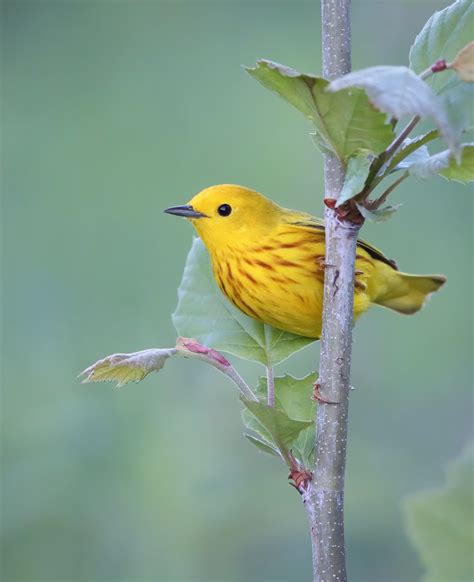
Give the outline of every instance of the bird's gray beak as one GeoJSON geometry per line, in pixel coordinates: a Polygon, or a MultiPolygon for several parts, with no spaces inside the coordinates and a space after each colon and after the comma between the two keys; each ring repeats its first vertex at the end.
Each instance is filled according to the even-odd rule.
{"type": "Polygon", "coordinates": [[[171,214],[186,218],[190,218],[195,219],[199,218],[208,217],[208,216],[195,210],[191,205],[184,205],[180,206],[176,206],[168,208],[163,211],[166,213],[171,214]]]}

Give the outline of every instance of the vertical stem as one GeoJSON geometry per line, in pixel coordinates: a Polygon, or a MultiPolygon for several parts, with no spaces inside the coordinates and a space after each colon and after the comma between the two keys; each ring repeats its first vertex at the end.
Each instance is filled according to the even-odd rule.
{"type": "MultiPolygon", "coordinates": [[[[354,271],[357,238],[359,226],[340,220],[334,210],[327,208],[325,212],[326,232],[326,246],[323,319],[319,378],[321,394],[326,398],[339,404],[319,404],[317,415],[316,458],[313,480],[304,497],[305,505],[310,520],[313,558],[314,582],[347,581],[345,558],[343,506],[349,394],[353,314],[354,271]]],[[[350,0],[321,0],[322,16],[323,73],[325,78],[332,79],[351,71],[350,0]]],[[[333,155],[325,155],[325,198],[337,198],[344,181],[345,170],[341,162],[333,155]]]]}
{"type": "Polygon", "coordinates": [[[266,368],[267,382],[267,404],[270,408],[275,406],[275,401],[274,378],[273,367],[270,363],[266,368]]]}

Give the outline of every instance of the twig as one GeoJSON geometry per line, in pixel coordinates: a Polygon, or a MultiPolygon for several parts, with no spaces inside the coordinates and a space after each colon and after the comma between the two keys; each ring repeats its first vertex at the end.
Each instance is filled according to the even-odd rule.
{"type": "Polygon", "coordinates": [[[394,182],[383,192],[381,196],[368,205],[370,209],[377,209],[383,204],[384,204],[391,192],[392,192],[409,176],[409,172],[406,171],[394,182]]]}

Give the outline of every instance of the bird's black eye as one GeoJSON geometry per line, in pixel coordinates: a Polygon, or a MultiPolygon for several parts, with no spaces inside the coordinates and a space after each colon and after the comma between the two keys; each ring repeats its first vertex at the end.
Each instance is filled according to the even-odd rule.
{"type": "Polygon", "coordinates": [[[232,211],[232,209],[230,205],[228,204],[223,204],[218,207],[218,214],[221,216],[225,217],[230,215],[232,211]]]}

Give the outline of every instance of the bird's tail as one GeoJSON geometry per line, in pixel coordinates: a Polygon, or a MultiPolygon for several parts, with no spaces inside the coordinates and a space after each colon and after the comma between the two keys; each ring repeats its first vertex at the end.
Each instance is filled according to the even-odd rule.
{"type": "Polygon", "coordinates": [[[446,277],[439,275],[412,275],[397,271],[387,265],[380,263],[377,265],[382,285],[378,286],[378,291],[375,295],[373,302],[377,304],[394,310],[403,314],[412,314],[420,310],[431,293],[436,292],[446,281],[446,277]]]}

